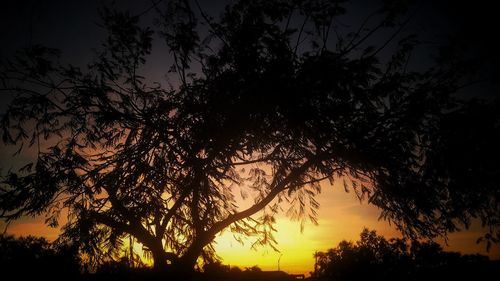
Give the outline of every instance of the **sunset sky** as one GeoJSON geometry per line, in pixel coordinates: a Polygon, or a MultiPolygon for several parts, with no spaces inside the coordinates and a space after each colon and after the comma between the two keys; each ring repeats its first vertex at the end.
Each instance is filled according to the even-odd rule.
{"type": "MultiPolygon", "coordinates": [[[[300,223],[292,221],[284,216],[278,217],[276,238],[278,243],[279,253],[268,247],[251,250],[251,238],[243,246],[233,238],[231,233],[227,231],[217,237],[215,247],[224,264],[238,266],[242,268],[256,265],[265,270],[277,270],[280,258],[280,269],[290,273],[307,273],[313,270],[313,255],[315,251],[322,251],[334,247],[342,240],[356,240],[364,227],[375,230],[386,237],[400,237],[398,231],[387,222],[378,219],[380,211],[375,207],[359,201],[353,193],[345,193],[341,180],[337,180],[333,187],[325,182],[322,186],[322,192],[317,198],[321,205],[318,217],[319,226],[308,222],[301,233],[300,223]]],[[[17,49],[37,42],[64,50],[62,59],[82,66],[94,56],[90,48],[98,47],[104,35],[104,31],[95,24],[99,21],[97,9],[101,0],[88,1],[17,1],[24,4],[9,0],[7,6],[0,14],[1,18],[0,33],[2,37],[1,55],[10,54],[17,49]]],[[[488,253],[484,244],[476,244],[476,239],[482,234],[481,229],[477,222],[469,230],[450,234],[447,246],[441,239],[445,250],[466,253],[480,253],[500,260],[500,245],[494,245],[488,253]]],[[[7,233],[15,235],[35,235],[44,236],[51,240],[57,237],[59,230],[45,226],[43,216],[32,218],[23,218],[9,225],[7,233]]],[[[449,13],[442,12],[447,7],[439,1],[439,6],[431,18],[424,22],[428,25],[437,24],[443,29],[435,29],[436,37],[452,30],[462,30],[461,8],[451,9],[449,13]]],[[[162,80],[165,73],[165,65],[169,65],[170,60],[166,52],[151,59],[152,63],[147,65],[143,72],[151,81],[162,80]]],[[[15,149],[0,143],[0,173],[4,172],[31,156],[29,151],[17,158],[13,158],[12,154],[15,149]]],[[[128,1],[119,1],[126,8],[141,12],[151,2],[135,3],[128,1]]],[[[223,1],[214,1],[217,5],[207,5],[207,10],[212,13],[221,8],[223,1]]],[[[0,99],[0,112],[5,109],[10,98],[3,95],[0,99]]],[[[469,26],[458,34],[472,34],[469,26]]],[[[160,43],[153,44],[153,53],[161,48],[160,43]]],[[[0,222],[0,232],[4,229],[6,223],[0,222]]]]}
{"type": "MultiPolygon", "coordinates": [[[[386,237],[401,237],[397,230],[386,222],[378,219],[379,211],[376,207],[360,202],[353,193],[346,193],[340,180],[332,186],[323,183],[322,192],[317,198],[321,204],[319,215],[319,222],[317,226],[308,222],[301,234],[300,229],[300,223],[291,220],[284,216],[278,217],[276,238],[280,252],[276,252],[269,247],[262,247],[255,249],[251,249],[251,238],[243,245],[236,241],[228,230],[224,232],[217,238],[215,248],[223,263],[241,268],[250,267],[256,265],[265,270],[277,270],[279,258],[281,254],[280,269],[290,273],[307,274],[313,270],[314,260],[313,255],[315,251],[323,251],[334,247],[342,240],[356,241],[364,227],[375,230],[386,237]]],[[[448,245],[439,240],[445,250],[466,253],[478,253],[489,256],[493,259],[500,259],[500,245],[494,245],[488,253],[485,244],[476,244],[476,240],[481,234],[481,230],[476,223],[470,230],[450,234],[448,245]]],[[[44,236],[51,240],[57,238],[59,230],[45,226],[43,217],[36,218],[25,218],[10,225],[7,232],[16,235],[31,235],[44,236]]],[[[2,223],[2,229],[6,225],[2,223]]],[[[139,244],[136,249],[140,249],[139,244]]]]}

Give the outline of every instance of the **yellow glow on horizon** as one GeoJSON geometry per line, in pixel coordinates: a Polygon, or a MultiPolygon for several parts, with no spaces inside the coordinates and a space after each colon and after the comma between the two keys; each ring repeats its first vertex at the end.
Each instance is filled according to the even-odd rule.
{"type": "Polygon", "coordinates": [[[292,222],[286,219],[278,219],[276,225],[278,231],[275,236],[280,252],[277,252],[268,246],[259,247],[251,250],[252,238],[246,239],[247,243],[243,245],[235,240],[231,232],[226,231],[216,238],[215,248],[218,255],[223,259],[223,263],[242,268],[251,267],[256,265],[265,270],[278,270],[278,260],[281,255],[280,264],[280,269],[290,273],[306,273],[312,270],[314,263],[313,257],[310,251],[320,246],[315,240],[311,238],[318,234],[319,228],[313,228],[306,230],[301,234],[300,227],[297,222],[292,222]]]}
{"type": "MultiPolygon", "coordinates": [[[[388,237],[400,237],[399,233],[386,222],[377,220],[379,213],[377,208],[365,203],[361,204],[353,193],[346,193],[339,183],[333,187],[328,185],[323,186],[322,193],[316,198],[321,205],[318,215],[320,224],[316,226],[309,222],[305,225],[303,233],[300,232],[300,222],[290,221],[286,216],[278,216],[277,220],[275,237],[278,243],[278,248],[281,252],[280,269],[288,273],[307,274],[314,270],[314,252],[323,251],[335,247],[342,239],[354,241],[359,240],[359,234],[364,227],[376,230],[378,234],[388,237]]],[[[217,255],[222,259],[223,264],[240,267],[242,269],[256,265],[265,270],[277,270],[279,254],[269,247],[260,247],[255,250],[251,250],[251,238],[243,245],[236,241],[227,229],[217,237],[215,247],[217,255]]],[[[473,225],[470,230],[456,233],[449,235],[448,246],[442,246],[447,251],[460,251],[464,253],[478,253],[489,256],[493,259],[500,259],[500,245],[494,245],[488,254],[483,243],[478,246],[475,242],[481,231],[479,225],[473,225]]],[[[60,230],[46,227],[43,216],[36,218],[24,218],[11,224],[6,233],[18,236],[25,235],[45,236],[49,240],[55,240],[60,230]]],[[[133,250],[137,253],[142,253],[142,244],[135,242],[133,250]]],[[[147,259],[141,258],[144,263],[151,264],[147,259]]],[[[0,222],[0,231],[6,225],[0,222]]],[[[125,239],[124,243],[128,244],[128,239],[125,239]]]]}
{"type": "Polygon", "coordinates": [[[280,265],[280,270],[291,273],[308,275],[314,268],[314,259],[313,254],[317,251],[324,251],[335,246],[342,240],[357,240],[359,234],[365,226],[373,229],[377,229],[380,234],[395,236],[399,234],[385,222],[376,220],[379,213],[376,207],[360,203],[352,193],[345,193],[344,189],[335,183],[335,187],[323,185],[322,192],[317,198],[320,204],[318,225],[307,222],[302,233],[300,231],[300,223],[291,220],[284,216],[278,216],[276,224],[277,233],[275,235],[279,252],[274,251],[270,246],[251,249],[253,239],[248,238],[243,246],[236,240],[231,232],[226,231],[216,238],[215,250],[222,259],[223,263],[242,268],[249,267],[256,265],[265,270],[278,270],[278,260],[281,254],[280,265]]]}

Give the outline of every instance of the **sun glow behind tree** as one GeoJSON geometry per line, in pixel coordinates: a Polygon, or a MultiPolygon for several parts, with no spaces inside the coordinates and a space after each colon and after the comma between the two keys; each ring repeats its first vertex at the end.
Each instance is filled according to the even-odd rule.
{"type": "MultiPolygon", "coordinates": [[[[189,5],[189,1],[170,2],[159,26],[175,61],[169,72],[179,78],[179,86],[165,88],[145,80],[138,71],[151,50],[151,30],[138,25],[138,17],[104,9],[104,24],[110,32],[103,49],[87,69],[53,64],[55,50],[35,46],[12,64],[6,64],[4,90],[19,93],[2,120],[4,142],[37,144],[57,136],[62,140],[39,151],[36,163],[19,172],[7,174],[1,194],[3,217],[12,220],[49,211],[49,224],[65,206],[70,208],[68,225],[64,229],[64,237],[81,245],[81,250],[96,258],[104,251],[121,251],[124,242],[131,233],[152,252],[158,270],[170,263],[184,269],[191,268],[200,257],[207,263],[214,258],[213,239],[226,230],[255,238],[258,243],[274,247],[273,228],[281,210],[294,219],[316,221],[318,206],[314,196],[320,191],[319,182],[350,177],[345,188],[382,209],[382,217],[392,222],[408,236],[436,237],[455,230],[477,216],[495,229],[497,200],[494,177],[495,165],[471,152],[464,155],[483,164],[486,170],[468,170],[466,166],[457,164],[457,147],[462,155],[460,134],[478,135],[496,128],[494,106],[462,102],[451,97],[464,76],[454,60],[425,72],[411,72],[406,67],[415,42],[413,36],[401,37],[391,58],[379,58],[379,54],[395,37],[378,43],[379,48],[366,44],[365,39],[378,30],[388,28],[396,37],[404,24],[396,15],[403,11],[399,5],[386,7],[378,14],[379,25],[340,37],[329,37],[329,31],[341,31],[342,25],[330,26],[344,11],[340,2],[299,1],[290,7],[281,2],[242,2],[234,6],[217,23],[189,5]],[[206,41],[200,40],[197,18],[211,29],[206,41]],[[295,14],[303,22],[289,21],[298,28],[290,28],[285,19],[295,14]],[[24,126],[34,123],[36,127],[29,132],[24,126]],[[483,174],[479,183],[469,180],[483,174]],[[255,201],[244,201],[245,193],[255,201]],[[490,114],[487,119],[477,112],[490,114]],[[471,124],[457,121],[474,120],[471,124]]],[[[480,144],[465,138],[466,144],[485,155],[495,154],[494,138],[480,144]]]]}

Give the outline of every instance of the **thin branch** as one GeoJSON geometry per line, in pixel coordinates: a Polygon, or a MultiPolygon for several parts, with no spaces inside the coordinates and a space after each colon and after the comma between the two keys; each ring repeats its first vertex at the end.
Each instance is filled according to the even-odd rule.
{"type": "Polygon", "coordinates": [[[255,204],[248,208],[238,213],[231,214],[225,219],[214,224],[207,232],[210,235],[214,236],[228,226],[233,223],[248,217],[256,213],[262,209],[270,203],[277,195],[286,190],[295,186],[289,184],[302,175],[310,168],[317,163],[322,161],[329,153],[325,152],[315,156],[310,159],[300,166],[291,171],[283,180],[279,181],[274,180],[272,185],[274,185],[269,193],[261,200],[255,204]]]}
{"type": "Polygon", "coordinates": [[[194,1],[201,15],[205,22],[206,22],[213,32],[212,32],[218,39],[222,41],[222,43],[226,46],[230,46],[224,38],[219,33],[214,26],[214,25],[208,16],[203,10],[200,5],[198,0],[196,0],[194,1]]]}
{"type": "Polygon", "coordinates": [[[140,13],[136,15],[136,17],[140,17],[154,9],[158,9],[158,5],[165,0],[159,0],[155,2],[154,0],[151,0],[152,4],[151,6],[150,6],[140,13]]]}
{"type": "Polygon", "coordinates": [[[309,16],[307,15],[304,20],[301,26],[296,42],[294,49],[294,54],[297,55],[297,51],[299,44],[300,46],[301,41],[301,37],[305,26],[309,18],[309,16]]]}

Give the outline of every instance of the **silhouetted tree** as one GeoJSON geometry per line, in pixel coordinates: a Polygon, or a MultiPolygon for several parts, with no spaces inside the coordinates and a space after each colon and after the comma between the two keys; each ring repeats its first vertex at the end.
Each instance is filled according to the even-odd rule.
{"type": "Polygon", "coordinates": [[[341,241],[338,246],[325,252],[319,252],[315,254],[316,261],[314,277],[335,280],[420,280],[428,279],[435,280],[469,280],[475,278],[480,279],[498,274],[498,269],[494,263],[489,261],[488,257],[480,255],[462,255],[456,252],[445,252],[440,245],[433,241],[422,242],[414,240],[410,243],[403,239],[396,238],[386,239],[382,236],[377,235],[375,231],[364,229],[360,236],[360,240],[354,242],[341,241]]]}
{"type": "Polygon", "coordinates": [[[203,12],[196,1],[185,0],[153,5],[159,14],[158,27],[174,62],[169,71],[172,83],[168,89],[140,75],[151,49],[153,30],[139,26],[139,17],[109,9],[103,9],[103,22],[109,33],[96,59],[85,68],[56,64],[57,51],[37,45],[2,64],[1,77],[2,89],[17,95],[1,119],[2,136],[4,143],[31,146],[37,150],[37,160],[5,175],[0,188],[0,215],[7,220],[45,213],[49,224],[56,226],[61,208],[69,208],[69,218],[61,237],[75,242],[90,256],[119,250],[126,235],[132,234],[153,258],[155,267],[159,269],[170,263],[180,268],[192,268],[200,257],[207,262],[213,259],[212,241],[224,228],[243,236],[256,236],[258,244],[274,245],[273,228],[276,213],[282,210],[294,219],[315,221],[321,182],[343,177],[345,186],[382,209],[382,218],[392,221],[404,233],[414,237],[443,235],[469,223],[470,217],[479,217],[492,230],[486,238],[496,239],[500,216],[498,212],[498,135],[499,110],[480,102],[469,105],[452,97],[465,81],[461,64],[451,59],[419,73],[408,67],[409,56],[417,42],[414,36],[401,36],[406,20],[402,15],[406,9],[399,1],[388,1],[352,31],[337,21],[345,12],[344,1],[301,0],[293,1],[241,1],[226,8],[218,21],[203,12]]]}
{"type": "Polygon", "coordinates": [[[80,275],[80,260],[77,249],[71,245],[51,244],[45,238],[31,236],[16,238],[12,236],[1,235],[0,238],[0,274],[5,277],[10,276],[15,276],[22,279],[29,276],[48,277],[53,278],[63,276],[67,277],[80,275]]]}

